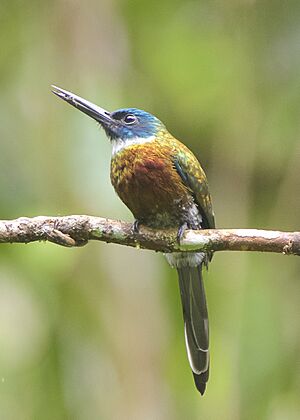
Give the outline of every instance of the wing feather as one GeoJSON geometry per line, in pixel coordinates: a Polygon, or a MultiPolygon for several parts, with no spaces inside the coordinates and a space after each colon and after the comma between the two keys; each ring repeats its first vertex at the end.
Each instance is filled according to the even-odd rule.
{"type": "Polygon", "coordinates": [[[200,164],[194,155],[189,150],[188,154],[180,152],[174,157],[174,166],[186,187],[190,190],[198,207],[203,219],[202,228],[214,228],[215,226],[214,214],[212,208],[212,203],[206,176],[200,164]]]}

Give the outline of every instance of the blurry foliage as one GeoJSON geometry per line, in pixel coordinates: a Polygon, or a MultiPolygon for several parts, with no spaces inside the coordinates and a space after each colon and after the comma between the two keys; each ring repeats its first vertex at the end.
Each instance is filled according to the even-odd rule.
{"type": "MultiPolygon", "coordinates": [[[[299,230],[300,198],[299,94],[300,72],[300,1],[256,0],[204,1],[187,0],[143,1],[10,1],[2,0],[0,7],[0,39],[1,137],[0,164],[1,218],[12,218],[22,215],[88,213],[131,220],[131,216],[115,195],[109,181],[110,144],[97,126],[50,94],[50,84],[54,83],[110,109],[131,106],[143,108],[159,116],[175,136],[183,140],[198,156],[208,174],[219,227],[254,227],[299,230]]],[[[194,387],[185,352],[179,297],[176,275],[158,254],[93,243],[82,249],[62,249],[50,244],[0,245],[0,419],[7,419],[199,419],[299,419],[300,366],[299,303],[299,260],[282,256],[226,253],[216,255],[208,273],[206,283],[211,323],[211,376],[205,397],[201,399],[194,387]]]]}

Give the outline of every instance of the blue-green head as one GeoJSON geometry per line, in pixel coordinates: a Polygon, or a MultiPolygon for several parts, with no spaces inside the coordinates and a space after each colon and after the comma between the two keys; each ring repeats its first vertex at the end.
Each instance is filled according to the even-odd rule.
{"type": "Polygon", "coordinates": [[[94,119],[101,125],[110,139],[124,142],[136,139],[146,139],[155,136],[160,131],[165,130],[165,127],[160,120],[148,112],[134,108],[121,109],[113,112],[109,112],[98,106],[72,93],[57,87],[53,86],[53,92],[58,96],[70,104],[94,119]]]}
{"type": "Polygon", "coordinates": [[[124,140],[135,138],[147,138],[156,135],[160,131],[165,128],[162,122],[157,118],[148,112],[134,108],[127,108],[125,109],[121,109],[110,113],[110,121],[105,121],[101,124],[110,138],[114,139],[118,138],[124,140]]]}

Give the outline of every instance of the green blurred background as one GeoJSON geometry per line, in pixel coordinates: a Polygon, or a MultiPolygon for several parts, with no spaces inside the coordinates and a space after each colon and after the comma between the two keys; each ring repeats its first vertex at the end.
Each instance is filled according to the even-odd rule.
{"type": "MultiPolygon", "coordinates": [[[[299,0],[148,1],[142,0],[42,1],[2,0],[0,4],[0,135],[1,197],[0,218],[6,219],[20,216],[86,214],[132,220],[130,213],[115,195],[109,181],[110,144],[94,122],[57,99],[50,91],[52,83],[74,92],[110,110],[131,106],[145,109],[157,115],[176,137],[184,141],[200,159],[209,179],[218,227],[260,228],[299,230],[300,198],[300,123],[300,4],[299,0]]],[[[206,278],[211,330],[211,377],[203,399],[195,389],[185,353],[181,310],[176,275],[159,254],[94,242],[81,249],[66,249],[50,244],[39,243],[26,245],[0,245],[0,420],[59,419],[298,419],[300,414],[300,335],[299,331],[300,267],[298,258],[264,254],[220,253],[216,255],[206,278]]]]}

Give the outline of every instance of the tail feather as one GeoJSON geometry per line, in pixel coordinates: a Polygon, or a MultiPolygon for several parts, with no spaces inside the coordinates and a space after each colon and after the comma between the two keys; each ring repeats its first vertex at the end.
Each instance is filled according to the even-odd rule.
{"type": "Polygon", "coordinates": [[[203,396],[209,376],[209,339],[208,316],[204,287],[202,277],[202,264],[195,266],[185,266],[177,267],[183,312],[186,347],[189,361],[193,373],[196,386],[203,396]]]}

